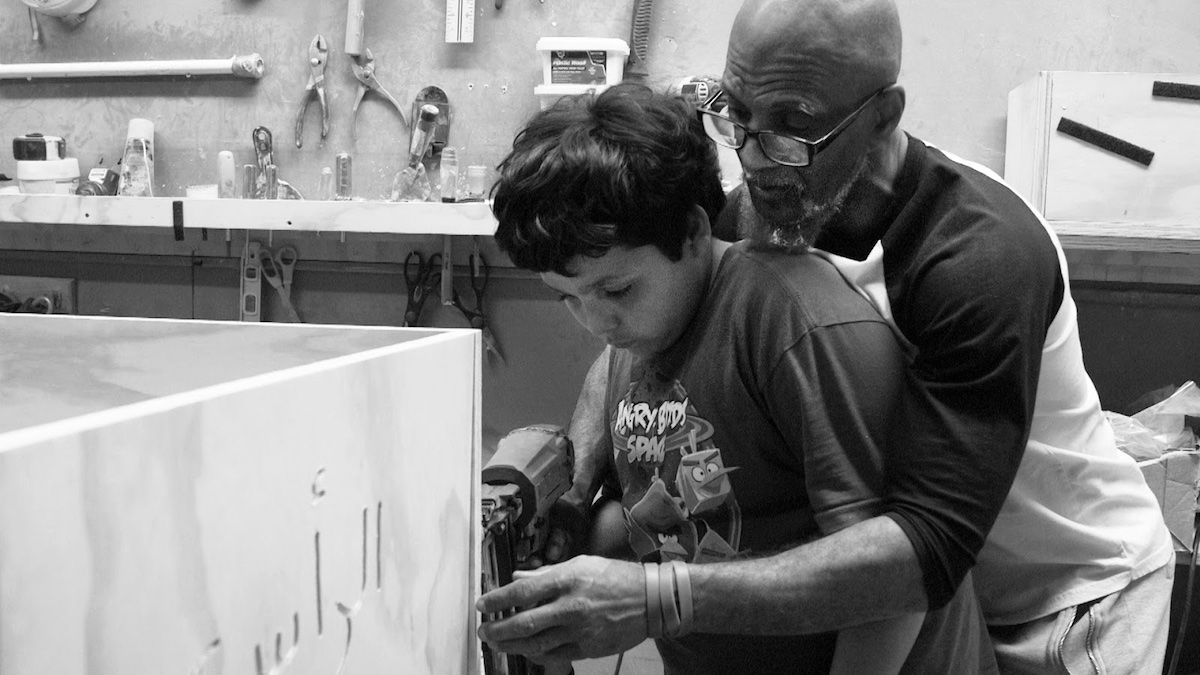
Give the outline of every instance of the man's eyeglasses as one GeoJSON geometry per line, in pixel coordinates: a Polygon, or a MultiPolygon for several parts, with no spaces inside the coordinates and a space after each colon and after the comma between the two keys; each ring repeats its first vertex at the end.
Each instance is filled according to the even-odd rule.
{"type": "Polygon", "coordinates": [[[756,137],[764,154],[774,162],[787,166],[801,167],[808,166],[817,154],[835,140],[877,96],[893,86],[889,84],[875,92],[828,133],[818,139],[812,141],[788,134],[767,130],[753,131],[728,117],[728,107],[720,105],[723,92],[718,90],[697,109],[707,135],[719,145],[737,150],[745,146],[747,138],[756,137]]]}

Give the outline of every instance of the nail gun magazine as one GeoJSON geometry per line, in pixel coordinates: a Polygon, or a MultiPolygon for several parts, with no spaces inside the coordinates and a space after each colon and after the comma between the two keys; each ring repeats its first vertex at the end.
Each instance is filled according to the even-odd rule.
{"type": "MultiPolygon", "coordinates": [[[[515,571],[544,548],[549,531],[548,513],[556,500],[571,487],[573,476],[573,447],[562,428],[554,426],[528,426],[513,431],[499,441],[495,453],[482,470],[482,593],[511,583],[515,571]]],[[[485,675],[537,675],[542,669],[522,656],[492,652],[485,642],[483,649],[485,675]]],[[[504,616],[483,614],[483,622],[498,619],[504,616]]]]}

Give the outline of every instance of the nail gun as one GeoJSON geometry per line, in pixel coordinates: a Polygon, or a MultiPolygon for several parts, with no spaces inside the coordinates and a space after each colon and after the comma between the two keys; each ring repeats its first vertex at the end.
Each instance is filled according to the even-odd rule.
{"type": "MultiPolygon", "coordinates": [[[[482,519],[483,525],[482,560],[482,589],[484,593],[510,583],[515,570],[544,548],[549,531],[548,514],[552,505],[571,486],[573,471],[573,446],[561,428],[554,426],[529,426],[512,431],[499,442],[495,453],[482,470],[482,519]]],[[[537,675],[542,669],[522,656],[492,652],[485,642],[483,646],[486,675],[537,675]]],[[[483,621],[498,619],[503,615],[485,615],[483,621]]]]}

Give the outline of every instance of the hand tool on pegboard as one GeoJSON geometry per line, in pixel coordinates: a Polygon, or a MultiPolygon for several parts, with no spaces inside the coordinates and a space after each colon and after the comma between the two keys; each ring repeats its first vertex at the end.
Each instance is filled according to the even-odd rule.
{"type": "Polygon", "coordinates": [[[314,95],[318,98],[321,110],[322,131],[320,136],[323,142],[329,132],[328,109],[325,91],[325,69],[328,58],[328,45],[323,35],[317,34],[311,42],[308,51],[309,76],[305,87],[305,91],[295,123],[295,143],[297,148],[302,147],[303,140],[302,135],[305,115],[310,101],[314,95]]]}
{"type": "Polygon", "coordinates": [[[468,308],[455,289],[451,291],[452,304],[459,310],[472,328],[481,330],[484,349],[487,356],[496,358],[500,364],[505,364],[505,360],[501,352],[489,325],[485,311],[484,298],[490,275],[490,268],[480,253],[474,253],[469,256],[470,284],[475,301],[473,308],[468,308]]]}
{"type": "Polygon", "coordinates": [[[271,190],[268,190],[267,167],[277,167],[273,159],[273,137],[271,132],[268,128],[261,126],[255,128],[252,132],[252,140],[257,160],[258,167],[255,173],[255,191],[252,198],[259,199],[265,199],[269,193],[276,194],[270,198],[293,199],[304,199],[300,192],[286,181],[278,178],[276,173],[274,179],[270,183],[271,190]]]}
{"type": "Polygon", "coordinates": [[[442,148],[447,144],[452,118],[452,109],[446,93],[440,88],[436,86],[426,86],[418,93],[413,102],[411,119],[417,119],[418,111],[425,105],[434,105],[438,110],[433,139],[426,156],[426,169],[432,173],[437,173],[440,167],[440,157],[442,148]]]}
{"type": "Polygon", "coordinates": [[[440,281],[442,259],[440,254],[434,254],[427,259],[420,251],[413,250],[406,256],[404,266],[404,275],[407,286],[407,302],[402,326],[407,327],[413,327],[419,325],[419,319],[425,301],[438,285],[440,281]]]}
{"type": "Polygon", "coordinates": [[[244,322],[256,322],[261,321],[261,282],[260,243],[247,240],[243,252],[241,263],[240,305],[239,310],[240,320],[244,322]]]}
{"type": "Polygon", "coordinates": [[[630,44],[630,54],[627,60],[624,75],[628,77],[644,77],[648,76],[647,61],[649,37],[653,8],[653,0],[634,0],[633,5],[630,44]]]}
{"type": "Polygon", "coordinates": [[[347,19],[344,52],[351,57],[357,57],[363,54],[364,44],[364,29],[365,17],[364,0],[348,0],[347,7],[347,19]]]}
{"type": "Polygon", "coordinates": [[[396,110],[399,114],[403,124],[408,128],[408,123],[401,105],[379,82],[375,76],[374,58],[369,48],[364,48],[363,54],[356,56],[352,65],[352,70],[358,84],[355,100],[352,109],[352,139],[356,140],[356,123],[359,106],[365,95],[369,91],[374,91],[388,101],[396,110]]]}
{"type": "Polygon", "coordinates": [[[291,300],[291,293],[293,274],[298,257],[296,249],[291,246],[284,246],[274,250],[260,247],[260,253],[259,260],[261,268],[261,276],[276,290],[289,321],[295,323],[302,323],[291,300]]]}

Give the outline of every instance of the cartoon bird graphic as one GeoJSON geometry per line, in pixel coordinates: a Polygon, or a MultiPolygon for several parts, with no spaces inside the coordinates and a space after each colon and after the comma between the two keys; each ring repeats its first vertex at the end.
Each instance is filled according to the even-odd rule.
{"type": "Polygon", "coordinates": [[[711,448],[682,456],[676,478],[676,488],[690,514],[696,514],[712,510],[724,503],[731,493],[731,484],[727,476],[738,467],[725,468],[718,448],[711,448]]]}

